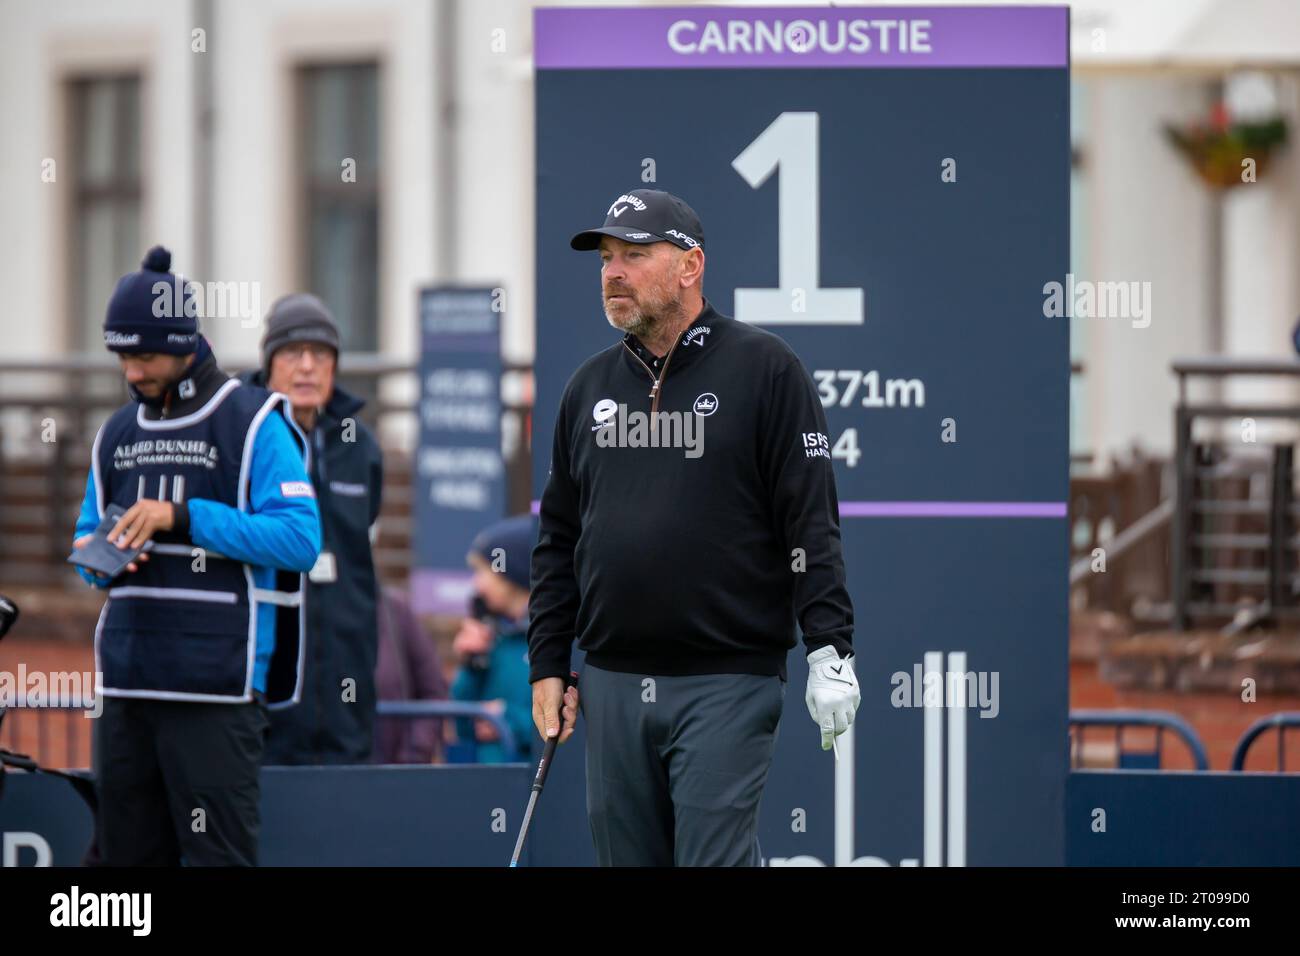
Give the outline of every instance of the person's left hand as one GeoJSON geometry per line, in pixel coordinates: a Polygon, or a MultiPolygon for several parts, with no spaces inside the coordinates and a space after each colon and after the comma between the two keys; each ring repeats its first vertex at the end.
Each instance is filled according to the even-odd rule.
{"type": "Polygon", "coordinates": [[[493,630],[481,621],[471,617],[466,617],[453,640],[453,652],[461,658],[490,654],[493,646],[493,630]]]}
{"type": "Polygon", "coordinates": [[[827,644],[808,655],[809,672],[806,701],[810,714],[820,728],[822,750],[832,749],[834,737],[844,733],[853,721],[860,702],[860,693],[853,666],[853,657],[841,659],[833,646],[827,644]]]}
{"type": "Polygon", "coordinates": [[[158,531],[172,530],[174,523],[174,508],[173,503],[151,499],[140,499],[123,514],[108,534],[108,540],[116,544],[120,549],[140,548],[158,531]]]}
{"type": "MultiPolygon", "coordinates": [[[[148,553],[141,553],[136,559],[128,564],[125,571],[132,574],[140,568],[138,562],[143,562],[148,560],[148,553]]],[[[80,549],[88,545],[94,538],[94,534],[88,534],[77,538],[74,542],[74,549],[80,549]]],[[[96,571],[90,571],[86,571],[97,581],[103,583],[111,581],[107,576],[96,571]]]]}

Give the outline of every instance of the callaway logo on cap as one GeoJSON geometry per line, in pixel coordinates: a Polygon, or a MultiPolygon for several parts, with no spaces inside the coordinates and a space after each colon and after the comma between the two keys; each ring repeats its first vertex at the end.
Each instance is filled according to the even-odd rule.
{"type": "Polygon", "coordinates": [[[572,248],[581,251],[598,250],[602,234],[634,243],[645,244],[661,241],[668,241],[683,249],[702,248],[704,241],[703,228],[694,210],[680,198],[661,190],[637,189],[619,196],[608,208],[604,226],[577,233],[570,242],[572,248]]]}

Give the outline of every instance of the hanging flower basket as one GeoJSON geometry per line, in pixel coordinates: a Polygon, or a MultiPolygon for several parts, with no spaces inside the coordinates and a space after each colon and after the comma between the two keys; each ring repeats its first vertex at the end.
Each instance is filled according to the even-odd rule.
{"type": "Polygon", "coordinates": [[[1281,117],[1255,122],[1237,122],[1230,119],[1223,104],[1216,104],[1207,122],[1196,121],[1184,128],[1166,124],[1165,131],[1172,144],[1189,160],[1199,177],[1212,189],[1226,189],[1241,185],[1247,168],[1243,163],[1249,159],[1254,161],[1254,175],[1256,179],[1262,178],[1272,156],[1287,140],[1286,121],[1281,117]]]}

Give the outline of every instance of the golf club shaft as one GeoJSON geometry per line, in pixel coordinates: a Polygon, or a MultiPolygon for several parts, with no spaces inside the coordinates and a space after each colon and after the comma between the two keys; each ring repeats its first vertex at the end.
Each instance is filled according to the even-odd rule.
{"type": "MultiPolygon", "coordinates": [[[[559,732],[556,736],[547,738],[532,786],[529,800],[509,866],[516,868],[537,801],[543,788],[551,766],[559,739],[559,732]]],[[[576,687],[578,682],[578,673],[572,670],[566,682],[565,694],[570,687],[576,687]]],[[[562,697],[560,719],[560,731],[563,732],[563,709],[564,703],[562,697]]]]}

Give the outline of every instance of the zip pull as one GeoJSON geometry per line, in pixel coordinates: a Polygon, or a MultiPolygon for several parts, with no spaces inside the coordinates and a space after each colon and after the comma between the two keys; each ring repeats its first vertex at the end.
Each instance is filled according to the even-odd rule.
{"type": "Polygon", "coordinates": [[[670,361],[674,354],[678,344],[678,340],[676,338],[669,350],[663,359],[663,364],[655,381],[655,385],[652,394],[651,415],[656,414],[658,410],[658,398],[657,394],[660,384],[666,376],[670,361]]]}

